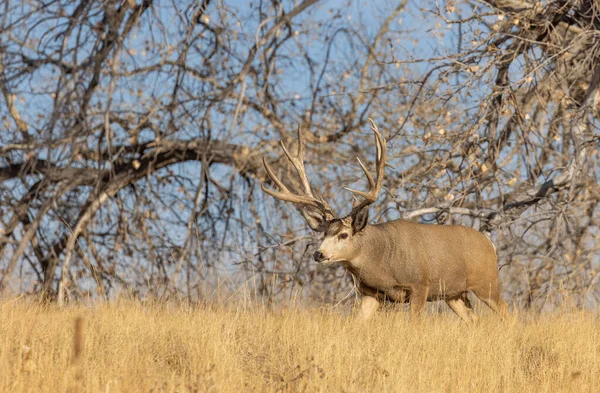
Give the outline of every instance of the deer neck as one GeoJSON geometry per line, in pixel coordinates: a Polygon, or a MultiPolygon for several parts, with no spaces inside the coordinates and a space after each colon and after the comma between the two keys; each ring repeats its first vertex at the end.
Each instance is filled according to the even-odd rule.
{"type": "Polygon", "coordinates": [[[378,230],[373,226],[369,225],[360,233],[355,236],[355,246],[357,251],[355,256],[342,264],[353,274],[360,272],[362,270],[367,269],[377,264],[377,256],[381,251],[381,247],[386,245],[382,244],[380,233],[378,237],[378,230]]]}

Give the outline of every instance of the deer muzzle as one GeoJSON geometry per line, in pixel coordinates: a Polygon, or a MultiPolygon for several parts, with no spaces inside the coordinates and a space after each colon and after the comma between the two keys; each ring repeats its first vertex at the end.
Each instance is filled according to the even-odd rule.
{"type": "Polygon", "coordinates": [[[316,251],[313,255],[314,260],[317,262],[321,262],[325,260],[326,259],[323,253],[319,251],[316,251]]]}

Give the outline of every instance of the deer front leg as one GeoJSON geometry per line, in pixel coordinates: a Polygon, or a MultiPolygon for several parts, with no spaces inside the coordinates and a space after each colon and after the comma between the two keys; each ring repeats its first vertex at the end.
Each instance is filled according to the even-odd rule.
{"type": "Polygon", "coordinates": [[[360,307],[356,315],[356,319],[361,321],[365,321],[370,319],[373,315],[380,305],[378,300],[374,297],[363,294],[360,307]]]}
{"type": "Polygon", "coordinates": [[[424,308],[426,304],[428,295],[428,291],[429,287],[425,286],[420,286],[422,287],[411,288],[410,303],[411,314],[415,315],[416,314],[420,314],[424,308]]]}

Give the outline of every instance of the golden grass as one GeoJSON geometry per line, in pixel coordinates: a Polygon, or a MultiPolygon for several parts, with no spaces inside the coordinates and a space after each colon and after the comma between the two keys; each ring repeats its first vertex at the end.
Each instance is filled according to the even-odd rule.
{"type": "Polygon", "coordinates": [[[363,324],[347,320],[337,312],[320,309],[293,309],[271,312],[259,307],[242,308],[220,306],[193,308],[182,305],[144,305],[131,301],[91,307],[71,306],[65,309],[24,301],[0,302],[0,392],[247,392],[591,392],[600,390],[600,324],[597,314],[590,312],[559,313],[537,316],[520,315],[502,323],[493,315],[484,315],[479,326],[469,327],[452,314],[438,315],[428,314],[418,320],[412,320],[403,312],[379,312],[374,320],[363,324]]]}

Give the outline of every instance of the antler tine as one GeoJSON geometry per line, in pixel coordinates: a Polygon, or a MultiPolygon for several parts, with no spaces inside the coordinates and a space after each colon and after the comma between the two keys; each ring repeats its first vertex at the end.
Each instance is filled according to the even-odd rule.
{"type": "MultiPolygon", "coordinates": [[[[268,163],[265,156],[264,158],[263,156],[263,164],[267,173],[269,177],[279,188],[285,192],[289,192],[289,190],[279,179],[274,173],[272,169],[268,163]]],[[[262,187],[264,191],[264,184],[262,184],[262,187]]]]}
{"type": "Polygon", "coordinates": [[[262,191],[276,198],[281,200],[299,204],[311,206],[323,211],[325,207],[322,202],[313,198],[294,194],[288,189],[274,173],[264,157],[263,158],[263,162],[266,171],[269,177],[282,191],[277,191],[270,189],[264,184],[261,185],[262,191]]]}
{"type": "Polygon", "coordinates": [[[377,159],[376,164],[378,193],[381,187],[383,180],[387,158],[387,150],[386,142],[384,138],[376,125],[373,120],[371,118],[367,119],[371,122],[371,128],[375,133],[377,148],[377,159]]]}
{"type": "Polygon", "coordinates": [[[346,187],[345,189],[364,198],[362,202],[353,207],[351,215],[356,213],[363,208],[375,202],[379,195],[383,180],[386,162],[386,142],[373,120],[369,117],[370,124],[375,136],[376,150],[376,180],[372,180],[374,179],[359,158],[358,161],[368,181],[369,191],[365,192],[351,189],[346,187]]]}
{"type": "MultiPolygon", "coordinates": [[[[357,160],[367,179],[369,187],[369,191],[370,190],[376,187],[375,181],[373,179],[371,175],[362,162],[358,157],[357,160]]],[[[362,191],[351,189],[347,187],[344,188],[354,194],[361,196],[364,198],[368,198],[369,197],[367,193],[362,191]]]]}
{"type": "Polygon", "coordinates": [[[306,195],[313,197],[313,195],[311,187],[307,177],[306,172],[304,165],[303,152],[303,137],[300,125],[298,125],[298,145],[296,157],[291,154],[286,147],[283,141],[280,141],[280,144],[285,154],[294,167],[301,181],[306,195]]]}
{"type": "Polygon", "coordinates": [[[303,155],[304,141],[300,125],[298,128],[298,146],[296,155],[292,155],[287,148],[282,140],[280,144],[284,153],[297,172],[303,187],[305,195],[298,195],[291,192],[275,174],[264,156],[263,163],[268,176],[281,191],[277,191],[272,189],[267,188],[265,184],[261,184],[261,189],[266,193],[278,199],[302,205],[314,207],[322,213],[327,220],[332,219],[334,215],[328,203],[321,199],[316,198],[313,193],[305,169],[303,155]]]}

